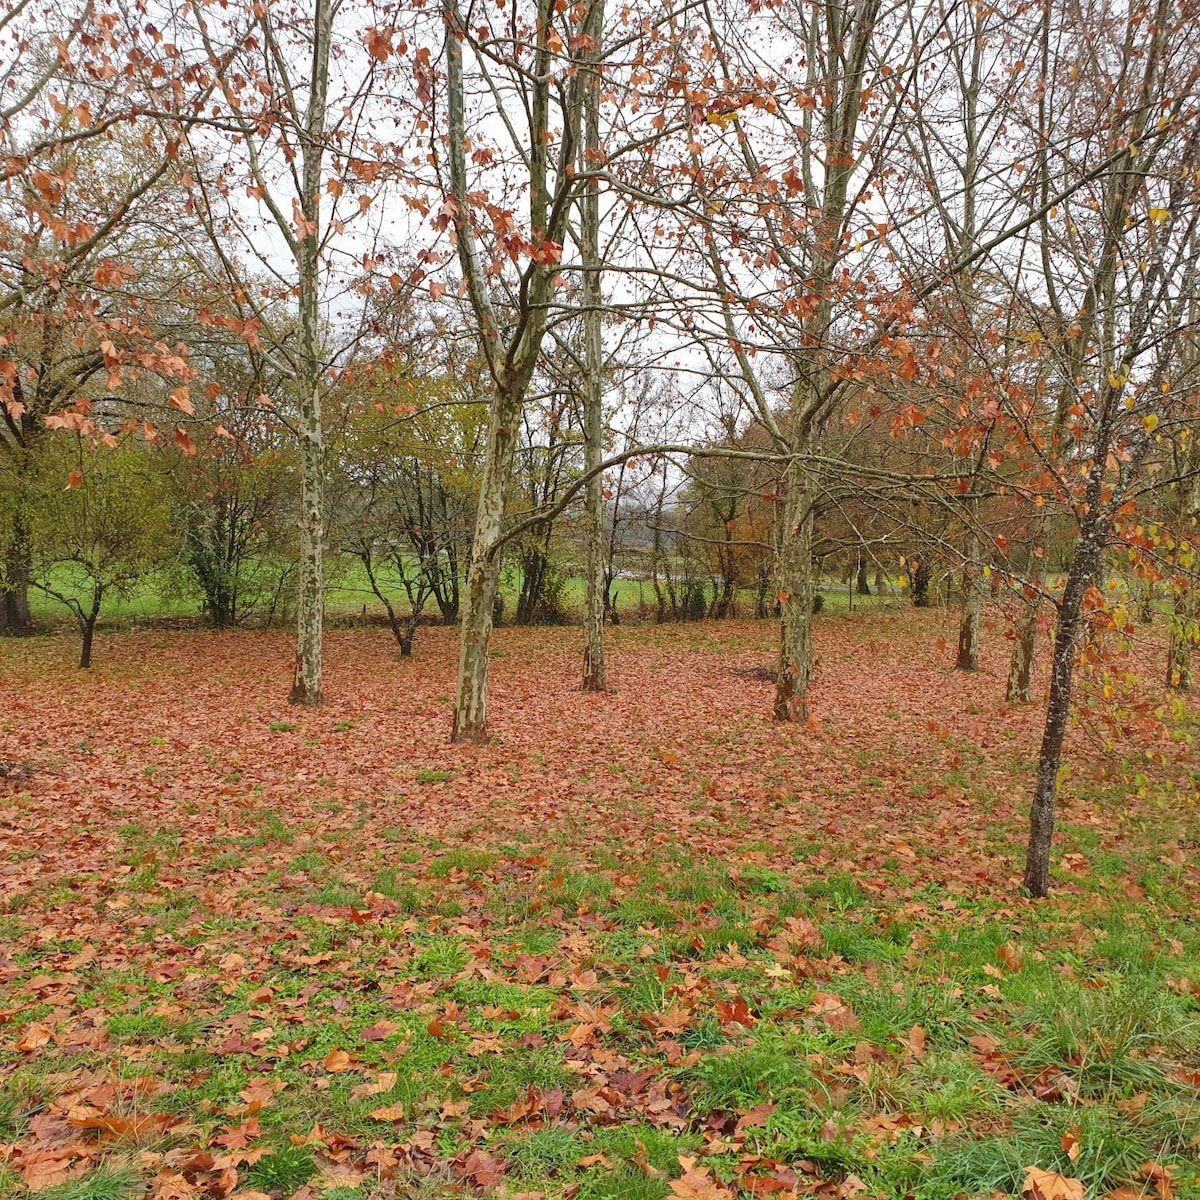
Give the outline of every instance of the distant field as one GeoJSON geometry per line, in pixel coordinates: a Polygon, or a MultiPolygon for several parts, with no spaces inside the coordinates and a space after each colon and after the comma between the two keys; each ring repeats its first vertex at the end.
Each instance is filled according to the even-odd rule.
{"type": "MultiPolygon", "coordinates": [[[[105,599],[101,625],[126,625],[156,619],[202,620],[202,599],[171,574],[149,576],[124,596],[113,592],[105,599]]],[[[384,613],[358,560],[331,559],[326,566],[326,612],[335,619],[361,614],[365,605],[367,616],[380,616],[384,613]]],[[[851,596],[848,584],[827,577],[820,582],[826,612],[856,611],[907,602],[890,580],[882,595],[851,596]]],[[[655,618],[655,595],[650,581],[624,578],[616,580],[617,610],[621,619],[655,618]]],[[[37,621],[53,626],[73,619],[65,606],[36,588],[30,592],[30,608],[37,621]]],[[[386,594],[400,612],[408,612],[408,600],[396,573],[381,567],[376,574],[386,594]]],[[[504,572],[501,587],[507,621],[515,612],[521,581],[520,572],[514,568],[504,572]]],[[[584,600],[584,581],[577,576],[567,579],[563,594],[568,612],[581,613],[584,600]]],[[[745,587],[736,593],[736,616],[753,617],[757,593],[745,587]]],[[[73,586],[64,571],[52,578],[57,589],[83,600],[84,590],[73,586]]],[[[290,611],[293,586],[287,586],[280,592],[284,608],[290,611]]],[[[425,614],[436,617],[436,605],[429,600],[425,614]]],[[[275,623],[282,621],[277,608],[275,623]]],[[[250,624],[261,620],[257,613],[250,624]]]]}

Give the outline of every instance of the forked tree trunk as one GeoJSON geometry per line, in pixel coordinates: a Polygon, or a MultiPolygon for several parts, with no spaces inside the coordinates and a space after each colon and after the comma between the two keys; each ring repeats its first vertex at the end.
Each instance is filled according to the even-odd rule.
{"type": "Polygon", "coordinates": [[[458,682],[451,737],[453,741],[482,741],[486,739],[488,665],[488,648],[493,625],[493,608],[497,594],[500,562],[497,547],[501,536],[505,502],[519,435],[521,399],[509,388],[493,405],[465,594],[463,598],[458,682]]]}
{"type": "MultiPolygon", "coordinates": [[[[486,737],[488,650],[498,580],[502,522],[523,403],[539,357],[559,272],[557,260],[532,263],[522,280],[511,339],[504,340],[490,294],[494,285],[479,254],[473,222],[465,153],[468,142],[465,114],[463,44],[470,34],[456,0],[441,0],[447,25],[446,62],[447,163],[450,177],[448,201],[464,283],[475,316],[480,344],[494,381],[489,426],[463,612],[458,681],[451,740],[482,740],[486,737]]],[[[550,41],[553,0],[538,0],[535,48],[531,64],[527,113],[529,120],[529,225],[534,243],[561,244],[574,184],[571,174],[561,171],[554,185],[557,197],[552,200],[548,161],[549,145],[556,139],[551,120],[552,56],[550,41]]],[[[571,84],[562,111],[561,135],[568,162],[574,164],[582,133],[582,85],[571,84]]],[[[598,47],[604,10],[592,0],[580,28],[598,47]]]]}
{"type": "Polygon", "coordinates": [[[1049,870],[1062,751],[1069,717],[1073,677],[1082,625],[1083,601],[1099,570],[1104,542],[1102,530],[1097,520],[1089,520],[1082,530],[1058,610],[1051,670],[1049,699],[1037,767],[1035,790],[1031,810],[1024,885],[1032,897],[1044,897],[1049,891],[1049,870]]]}
{"type": "Polygon", "coordinates": [[[776,721],[808,723],[808,692],[812,671],[812,647],[811,628],[814,588],[812,549],[814,518],[812,480],[796,462],[789,467],[778,571],[781,629],[773,717],[776,721]]]}
{"type": "Polygon", "coordinates": [[[102,604],[103,592],[100,588],[93,591],[92,606],[86,613],[79,609],[82,638],[81,651],[79,665],[79,669],[90,669],[91,663],[95,629],[102,604]]]}

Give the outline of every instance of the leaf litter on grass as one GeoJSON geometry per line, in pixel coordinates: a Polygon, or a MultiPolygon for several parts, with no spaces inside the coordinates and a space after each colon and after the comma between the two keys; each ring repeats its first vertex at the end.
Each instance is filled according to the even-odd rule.
{"type": "Polygon", "coordinates": [[[1059,890],[1046,905],[1016,895],[1024,804],[1040,714],[996,703],[1005,643],[988,642],[980,676],[948,671],[927,617],[900,614],[819,624],[816,729],[779,728],[767,720],[770,690],[754,672],[771,655],[771,628],[751,623],[613,631],[615,695],[580,695],[570,630],[502,630],[491,690],[493,742],[481,748],[447,745],[453,631],[429,631],[413,661],[395,662],[372,633],[331,634],[327,705],[301,713],[285,706],[287,641],[274,633],[124,635],[92,677],[72,671],[63,644],[44,641],[0,645],[7,686],[0,758],[33,765],[4,781],[0,1193],[64,1189],[63,1200],[147,1187],[160,1200],[368,1189],[381,1194],[578,1196],[1031,1195],[1031,1187],[1085,1187],[1087,1195],[1197,1196],[1198,938],[1186,919],[1196,896],[1196,818],[1170,747],[1157,775],[1133,743],[1117,757],[1077,735],[1063,809],[1059,890]]]}

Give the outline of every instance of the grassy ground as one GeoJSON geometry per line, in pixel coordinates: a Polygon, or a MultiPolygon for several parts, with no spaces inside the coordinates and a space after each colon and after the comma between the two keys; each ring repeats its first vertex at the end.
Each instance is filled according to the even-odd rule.
{"type": "MultiPolygon", "coordinates": [[[[202,620],[201,598],[191,593],[186,581],[171,575],[148,576],[124,595],[113,593],[106,599],[101,620],[102,627],[124,627],[157,619],[202,620]]],[[[326,565],[327,613],[336,620],[361,614],[365,604],[368,616],[382,616],[383,609],[371,589],[360,562],[345,557],[330,560],[326,565]]],[[[900,602],[891,587],[876,597],[851,596],[847,584],[826,578],[821,588],[827,612],[863,611],[900,602]]],[[[655,603],[653,589],[647,581],[620,579],[615,584],[620,615],[636,620],[640,610],[652,616],[655,603]]],[[[30,608],[36,621],[51,628],[74,620],[63,604],[36,588],[30,591],[30,608]]],[[[376,572],[382,588],[400,612],[408,612],[407,596],[395,572],[382,565],[376,572]]],[[[500,591],[510,620],[515,611],[520,587],[520,573],[512,569],[503,576],[500,591]]],[[[584,602],[584,581],[573,576],[565,581],[563,600],[570,613],[582,612],[584,602]]],[[[751,589],[740,589],[736,595],[740,614],[753,615],[756,596],[751,589]]],[[[53,580],[55,588],[76,599],[84,599],[82,592],[62,572],[53,580]]],[[[283,589],[284,606],[291,605],[294,588],[283,589]]],[[[266,610],[260,606],[252,623],[258,623],[266,610]]],[[[426,611],[435,616],[437,610],[431,600],[426,611]]]]}
{"type": "MultiPolygon", "coordinates": [[[[329,637],[328,705],[306,712],[285,706],[290,644],[276,633],[113,635],[94,675],[72,671],[70,647],[55,639],[0,643],[0,822],[0,1197],[37,1189],[57,1200],[226,1196],[495,1195],[592,1200],[873,1195],[927,1200],[1020,1195],[1031,1167],[1079,1183],[1030,1195],[1200,1198],[1200,953],[1195,711],[1179,710],[1154,743],[1073,732],[1052,899],[1035,905],[1018,894],[1023,827],[1039,713],[1000,705],[1007,642],[991,631],[979,676],[947,671],[948,616],[875,612],[869,622],[834,616],[819,623],[815,724],[805,731],[767,721],[772,630],[753,623],[614,630],[612,696],[580,696],[574,630],[500,630],[495,640],[491,746],[446,744],[455,648],[452,630],[422,631],[414,661],[397,662],[382,633],[342,632],[329,637]]],[[[1131,713],[1136,658],[1115,662],[1131,713]]]]}

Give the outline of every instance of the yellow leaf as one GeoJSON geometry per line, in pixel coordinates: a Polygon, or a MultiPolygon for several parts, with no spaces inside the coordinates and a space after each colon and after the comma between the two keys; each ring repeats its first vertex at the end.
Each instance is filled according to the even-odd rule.
{"type": "Polygon", "coordinates": [[[1157,224],[1161,224],[1165,222],[1170,214],[1168,209],[1160,207],[1152,207],[1149,212],[1150,220],[1157,224]]]}
{"type": "Polygon", "coordinates": [[[1153,433],[1159,423],[1159,417],[1155,414],[1148,414],[1142,419],[1142,424],[1147,433],[1153,433]]]}

